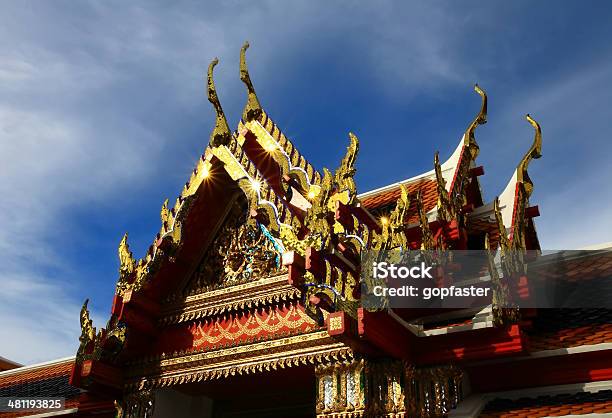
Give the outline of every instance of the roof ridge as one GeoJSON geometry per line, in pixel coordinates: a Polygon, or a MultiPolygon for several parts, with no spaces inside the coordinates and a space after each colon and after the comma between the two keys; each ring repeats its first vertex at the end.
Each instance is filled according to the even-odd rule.
{"type": "Polygon", "coordinates": [[[48,361],[20,367],[13,369],[5,371],[0,372],[0,378],[13,375],[31,371],[65,363],[69,363],[75,361],[75,356],[67,357],[48,361]]]}

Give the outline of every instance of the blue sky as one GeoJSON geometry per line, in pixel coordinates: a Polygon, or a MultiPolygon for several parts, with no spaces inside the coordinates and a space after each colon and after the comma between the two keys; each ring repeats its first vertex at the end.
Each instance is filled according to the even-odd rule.
{"type": "Polygon", "coordinates": [[[352,130],[361,140],[357,180],[361,192],[430,170],[435,149],[448,156],[479,108],[479,99],[471,87],[477,81],[489,94],[489,123],[476,131],[486,173],[481,182],[488,199],[500,193],[534,135],[523,114],[529,112],[543,125],[543,158],[533,162],[530,171],[536,187],[532,202],[541,206],[537,226],[542,244],[546,249],[573,248],[612,240],[611,142],[612,125],[612,5],[606,1],[380,2],[170,2],[6,1],[0,16],[0,227],[0,355],[26,364],[74,354],[78,341],[78,310],[88,296],[97,327],[106,323],[117,275],[116,245],[127,230],[135,256],[141,257],[159,228],[159,209],[165,197],[175,198],[206,145],[215,115],[205,96],[204,73],[212,57],[220,57],[216,72],[217,88],[231,126],[235,127],[247,96],[238,77],[238,53],[244,39],[251,42],[248,58],[251,76],[265,109],[317,168],[337,166],[352,130]]]}

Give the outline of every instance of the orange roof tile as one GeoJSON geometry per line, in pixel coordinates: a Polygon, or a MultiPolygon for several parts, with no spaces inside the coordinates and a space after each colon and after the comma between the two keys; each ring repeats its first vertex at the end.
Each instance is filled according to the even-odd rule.
{"type": "Polygon", "coordinates": [[[553,332],[533,335],[530,339],[530,346],[532,351],[537,351],[561,348],[566,348],[612,342],[612,324],[597,324],[578,328],[565,329],[553,332]]]}
{"type": "Polygon", "coordinates": [[[607,309],[541,309],[535,319],[533,329],[527,330],[531,351],[537,351],[553,349],[574,347],[612,342],[612,311],[607,309]]]}
{"type": "Polygon", "coordinates": [[[573,415],[600,414],[612,412],[612,391],[608,390],[603,390],[595,393],[583,392],[573,394],[551,395],[532,398],[524,398],[512,400],[504,399],[496,399],[488,403],[480,417],[489,418],[508,418],[531,417],[562,416],[573,415]]]}
{"type": "Polygon", "coordinates": [[[11,370],[0,374],[0,388],[39,380],[64,375],[69,376],[75,359],[71,358],[63,361],[46,365],[42,365],[39,367],[24,367],[11,370]]]}
{"type": "MultiPolygon", "coordinates": [[[[430,179],[422,179],[404,184],[410,197],[410,205],[408,211],[406,222],[410,224],[414,223],[418,223],[418,215],[416,207],[416,196],[417,192],[421,191],[424,209],[427,212],[433,209],[437,204],[438,199],[437,186],[437,181],[430,179]]],[[[374,212],[383,208],[388,205],[394,204],[400,196],[401,191],[399,185],[394,187],[369,196],[364,197],[361,201],[362,205],[367,209],[374,212]]]]}

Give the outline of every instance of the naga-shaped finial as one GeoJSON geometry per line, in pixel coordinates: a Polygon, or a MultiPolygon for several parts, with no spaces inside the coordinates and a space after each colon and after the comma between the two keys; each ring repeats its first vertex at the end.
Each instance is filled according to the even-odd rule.
{"type": "Polygon", "coordinates": [[[484,90],[482,90],[478,84],[474,84],[474,89],[481,97],[481,108],[479,112],[474,120],[468,127],[465,133],[464,138],[464,145],[470,149],[472,155],[472,159],[475,159],[479,152],[479,148],[475,140],[474,133],[477,126],[487,123],[487,96],[484,90]]]}
{"type": "Polygon", "coordinates": [[[90,318],[88,308],[88,299],[86,299],[81,309],[80,313],[80,317],[81,335],[79,339],[82,345],[84,345],[91,341],[93,341],[95,337],[95,329],[93,326],[93,322],[90,318]]]}
{"type": "Polygon", "coordinates": [[[247,40],[243,45],[240,52],[240,80],[246,85],[248,94],[247,103],[243,111],[242,119],[246,122],[259,118],[262,114],[262,110],[249,74],[246,62],[246,51],[250,46],[247,40]]]}
{"type": "Polygon", "coordinates": [[[134,269],[135,261],[127,243],[128,233],[126,232],[121,240],[119,244],[118,251],[119,258],[120,262],[120,267],[119,269],[120,273],[120,277],[124,277],[132,273],[134,269]]]}
{"type": "Polygon", "coordinates": [[[216,124],[210,136],[210,144],[214,147],[228,144],[231,138],[231,133],[217,94],[213,78],[213,69],[219,62],[217,58],[214,58],[211,62],[208,68],[207,85],[208,95],[208,99],[212,104],[215,109],[216,115],[216,124]]]}
{"type": "Polygon", "coordinates": [[[356,172],[355,164],[359,148],[359,140],[353,133],[349,132],[350,143],[349,144],[345,155],[341,161],[340,165],[336,170],[334,174],[334,181],[337,186],[339,192],[348,191],[350,202],[354,200],[356,196],[356,186],[354,180],[354,176],[356,172]]]}
{"type": "Polygon", "coordinates": [[[528,174],[527,170],[529,163],[532,159],[537,159],[541,157],[542,145],[542,137],[540,125],[528,113],[526,116],[527,121],[534,127],[535,133],[533,143],[528,151],[517,166],[517,179],[519,183],[522,183],[527,197],[528,198],[531,194],[533,190],[533,184],[528,174]]]}

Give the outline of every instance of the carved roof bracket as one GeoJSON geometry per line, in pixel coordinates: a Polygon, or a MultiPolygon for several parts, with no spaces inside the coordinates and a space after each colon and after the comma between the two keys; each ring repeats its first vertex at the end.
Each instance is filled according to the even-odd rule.
{"type": "Polygon", "coordinates": [[[334,174],[334,182],[337,189],[337,194],[342,198],[346,199],[345,204],[353,204],[356,198],[356,186],[354,180],[354,176],[356,172],[355,164],[359,148],[359,140],[353,133],[349,132],[349,137],[350,141],[346,153],[334,174]]]}
{"type": "Polygon", "coordinates": [[[439,160],[439,154],[437,150],[434,156],[434,168],[437,184],[437,192],[438,196],[437,209],[438,219],[445,222],[449,222],[454,219],[457,219],[458,212],[457,207],[457,202],[452,200],[446,188],[446,182],[442,174],[441,166],[439,160]]]}
{"type": "Polygon", "coordinates": [[[380,234],[373,230],[373,235],[374,239],[372,249],[379,251],[384,251],[396,248],[407,248],[408,243],[405,233],[405,218],[410,202],[407,189],[404,185],[400,184],[400,195],[397,200],[396,206],[388,218],[383,221],[380,234]]]}
{"type": "Polygon", "coordinates": [[[429,221],[423,205],[421,191],[418,191],[416,198],[416,204],[419,217],[419,221],[421,232],[421,250],[429,251],[435,249],[435,241],[431,230],[429,226],[429,221]]]}

